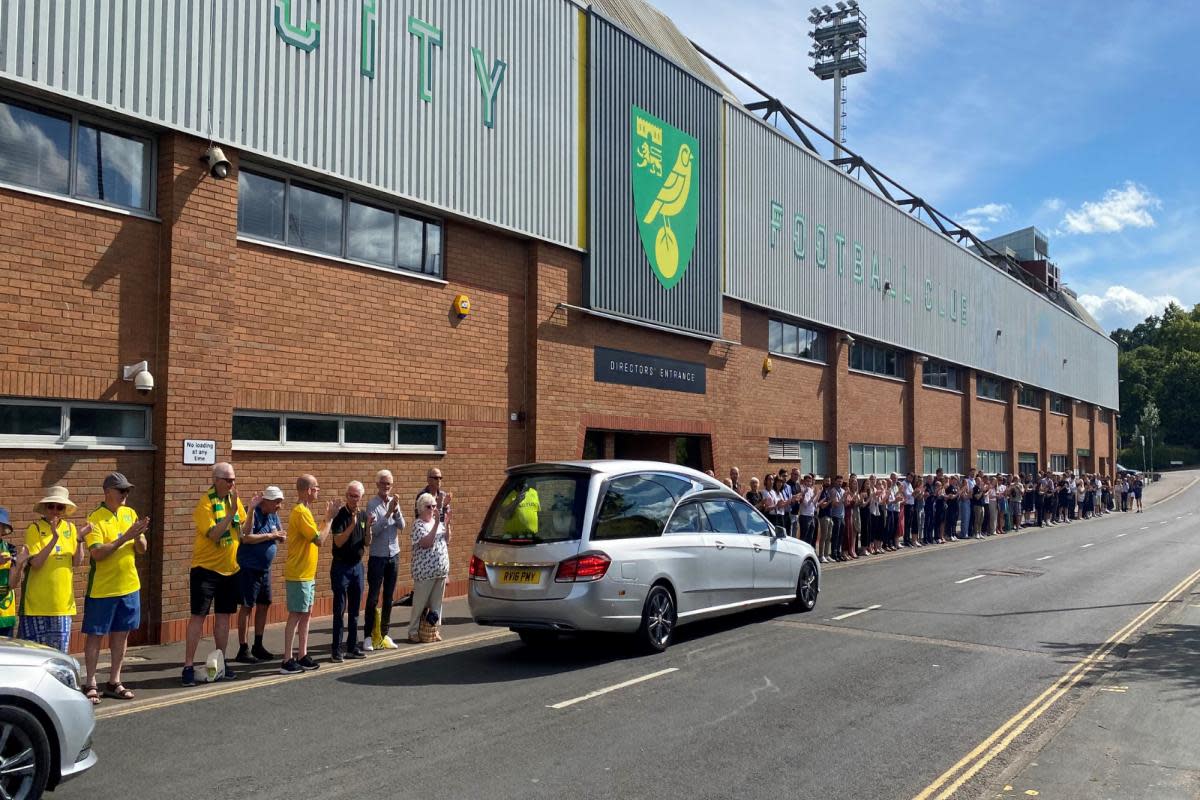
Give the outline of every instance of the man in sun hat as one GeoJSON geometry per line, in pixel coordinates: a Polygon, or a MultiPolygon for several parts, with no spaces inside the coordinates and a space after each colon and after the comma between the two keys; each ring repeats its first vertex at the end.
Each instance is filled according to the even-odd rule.
{"type": "MultiPolygon", "coordinates": [[[[15,548],[12,544],[0,538],[0,637],[14,638],[17,621],[17,611],[14,587],[20,584],[29,553],[26,547],[15,548]]],[[[12,534],[13,530],[8,509],[0,506],[0,537],[6,537],[12,534]]]]}
{"type": "Polygon", "coordinates": [[[280,487],[270,485],[253,498],[248,514],[252,519],[251,532],[243,532],[237,555],[241,607],[238,612],[237,623],[240,647],[234,661],[252,664],[276,658],[264,646],[263,637],[267,624],[269,608],[272,602],[270,569],[279,543],[285,540],[287,535],[278,516],[278,511],[284,496],[280,487]],[[253,610],[255,635],[252,649],[248,642],[249,618],[253,610]]]}
{"type": "Polygon", "coordinates": [[[82,630],[85,635],[85,693],[94,705],[99,703],[96,674],[102,638],[109,635],[111,663],[109,678],[103,693],[107,697],[129,700],[135,695],[121,683],[121,673],[129,632],[140,627],[140,580],[137,572],[135,556],[147,553],[146,533],[150,523],[149,517],[141,518],[126,502],[133,485],[121,472],[112,472],[105,477],[102,485],[104,500],[87,518],[92,530],[83,538],[91,561],[89,573],[82,630]]]}
{"type": "Polygon", "coordinates": [[[29,553],[19,610],[20,618],[20,637],[56,648],[64,652],[68,651],[73,618],[76,612],[73,585],[74,568],[82,565],[84,554],[79,539],[91,531],[91,524],[85,524],[79,528],[67,520],[77,509],[65,486],[55,485],[46,490],[46,495],[34,507],[41,517],[27,528],[24,543],[29,553]]]}

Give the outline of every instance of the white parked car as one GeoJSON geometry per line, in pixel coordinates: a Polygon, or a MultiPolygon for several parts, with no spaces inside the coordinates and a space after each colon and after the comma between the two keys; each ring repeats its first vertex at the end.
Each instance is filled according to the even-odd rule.
{"type": "Polygon", "coordinates": [[[0,797],[33,800],[42,796],[43,792],[91,768],[98,760],[92,749],[92,738],[95,722],[92,704],[79,690],[79,664],[75,659],[51,648],[25,641],[0,639],[0,797]]]}
{"type": "Polygon", "coordinates": [[[741,497],[713,477],[685,467],[657,462],[611,460],[535,464],[511,468],[487,515],[470,560],[469,604],[477,624],[511,627],[526,643],[544,643],[567,631],[603,631],[635,634],[646,648],[659,652],[670,645],[676,625],[766,605],[789,603],[802,612],[815,607],[821,574],[815,551],[804,542],[787,536],[741,497]]]}

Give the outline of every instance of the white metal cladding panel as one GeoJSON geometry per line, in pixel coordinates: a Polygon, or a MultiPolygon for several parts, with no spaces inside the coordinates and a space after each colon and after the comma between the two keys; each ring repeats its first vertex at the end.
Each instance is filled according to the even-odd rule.
{"type": "Polygon", "coordinates": [[[564,0],[378,0],[375,78],[360,74],[362,0],[293,0],[293,21],[312,19],[320,24],[320,42],[311,53],[289,45],[277,34],[270,0],[0,0],[0,76],[239,148],[569,246],[579,247],[579,10],[564,0]],[[422,102],[418,88],[419,39],[407,31],[410,14],[442,29],[443,46],[431,48],[433,102],[422,102]],[[497,58],[508,64],[496,98],[494,129],[484,126],[482,94],[470,47],[482,49],[489,70],[497,58]]]}
{"type": "Polygon", "coordinates": [[[592,13],[590,19],[590,186],[589,265],[590,302],[592,307],[639,320],[712,336],[721,335],[719,223],[720,94],[604,19],[592,13]],[[699,192],[699,219],[693,256],[682,279],[668,291],[659,284],[643,251],[634,208],[631,168],[631,109],[633,104],[695,137],[699,144],[699,174],[693,173],[692,192],[699,192]]]}
{"type": "Polygon", "coordinates": [[[746,112],[726,104],[726,208],[725,215],[726,293],[737,299],[920,353],[1112,408],[1117,408],[1117,345],[1059,307],[942,236],[746,112]],[[863,247],[862,281],[857,280],[853,256],[855,242],[863,247]],[[772,247],[772,201],[782,206],[779,229],[772,247]],[[820,226],[824,227],[826,246],[825,268],[818,266],[820,226]],[[838,234],[846,238],[841,274],[836,259],[838,234]],[[796,255],[794,230],[803,231],[803,257],[796,255]],[[878,263],[880,281],[872,287],[872,264],[878,263]],[[881,291],[886,280],[894,287],[891,293],[881,291]]]}

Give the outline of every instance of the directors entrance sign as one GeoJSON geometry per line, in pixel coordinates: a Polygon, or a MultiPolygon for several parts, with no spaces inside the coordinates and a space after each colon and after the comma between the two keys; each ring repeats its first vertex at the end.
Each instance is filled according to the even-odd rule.
{"type": "Polygon", "coordinates": [[[594,347],[594,378],[596,382],[611,383],[701,394],[706,393],[706,369],[704,364],[601,347],[594,347]]]}

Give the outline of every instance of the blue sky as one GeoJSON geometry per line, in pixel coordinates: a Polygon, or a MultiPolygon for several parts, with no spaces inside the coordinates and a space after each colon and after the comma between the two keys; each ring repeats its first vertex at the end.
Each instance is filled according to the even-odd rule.
{"type": "MultiPolygon", "coordinates": [[[[1064,280],[1107,329],[1135,324],[1173,300],[1190,309],[1200,297],[1200,2],[1173,0],[1153,4],[1112,0],[1036,2],[1028,0],[859,0],[868,21],[867,72],[848,81],[847,145],[931,204],[985,238],[1034,224],[1049,235],[1051,257],[1062,269],[1064,280]]],[[[825,130],[831,127],[832,86],[809,73],[808,2],[797,0],[650,0],[690,37],[825,130]]],[[[749,91],[730,81],[730,87],[747,99],[749,91]]]]}

